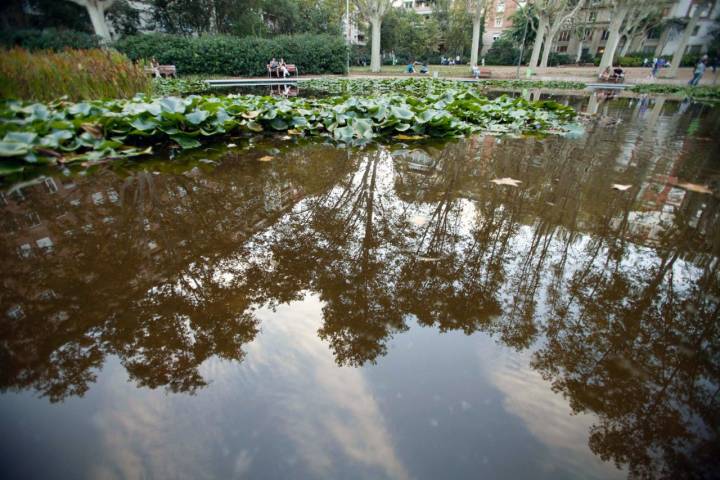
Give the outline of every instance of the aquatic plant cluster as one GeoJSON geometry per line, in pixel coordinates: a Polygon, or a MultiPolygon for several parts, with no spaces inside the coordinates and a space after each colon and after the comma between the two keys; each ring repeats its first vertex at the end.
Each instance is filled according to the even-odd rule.
{"type": "Polygon", "coordinates": [[[102,100],[74,103],[60,101],[48,104],[3,101],[0,105],[0,152],[6,170],[11,167],[10,160],[18,167],[23,163],[64,163],[76,161],[96,161],[151,153],[152,146],[161,141],[187,149],[199,147],[205,141],[218,139],[229,134],[283,133],[289,136],[326,136],[343,143],[370,141],[375,138],[401,134],[413,138],[458,136],[480,131],[544,134],[559,132],[575,117],[575,109],[552,101],[531,102],[520,98],[501,97],[491,100],[474,91],[446,88],[422,95],[397,94],[366,97],[287,98],[249,95],[168,97],[156,98],[138,96],[130,100],[102,100]]]}
{"type": "Polygon", "coordinates": [[[650,94],[673,95],[688,97],[699,100],[710,101],[720,101],[720,85],[711,85],[693,86],[683,85],[661,84],[639,84],[630,88],[630,91],[641,94],[650,94]]]}

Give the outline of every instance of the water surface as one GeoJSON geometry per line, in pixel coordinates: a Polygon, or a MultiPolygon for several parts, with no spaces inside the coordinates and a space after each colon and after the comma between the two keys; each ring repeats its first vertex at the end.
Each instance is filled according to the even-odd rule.
{"type": "Polygon", "coordinates": [[[347,149],[319,143],[296,143],[279,139],[238,139],[236,148],[215,147],[175,162],[103,166],[84,175],[52,173],[3,187],[1,199],[0,384],[0,462],[3,478],[455,478],[546,479],[715,476],[719,470],[720,302],[720,211],[717,197],[677,186],[685,182],[719,187],[718,111],[703,105],[643,99],[607,101],[595,97],[563,99],[594,115],[583,136],[542,138],[476,137],[448,141],[347,149]],[[505,177],[521,180],[517,188],[490,182],[505,177]],[[625,192],[612,189],[612,184],[631,185],[625,192]]]}

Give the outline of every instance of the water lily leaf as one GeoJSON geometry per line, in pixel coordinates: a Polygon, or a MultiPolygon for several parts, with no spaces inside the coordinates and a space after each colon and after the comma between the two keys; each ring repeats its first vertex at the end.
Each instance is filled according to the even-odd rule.
{"type": "Polygon", "coordinates": [[[393,116],[396,118],[403,120],[409,120],[413,118],[414,116],[413,112],[405,108],[399,107],[393,107],[391,110],[393,116]]]}
{"type": "Polygon", "coordinates": [[[28,144],[32,144],[35,139],[37,138],[37,134],[33,132],[8,132],[2,141],[9,142],[28,144]]]}
{"type": "Polygon", "coordinates": [[[372,125],[369,120],[361,119],[357,119],[352,122],[352,127],[357,136],[361,138],[368,138],[366,139],[372,138],[373,134],[372,125]]]}
{"type": "Polygon", "coordinates": [[[345,141],[349,140],[353,138],[354,131],[352,127],[347,126],[335,128],[333,134],[335,138],[340,140],[345,141]]]}
{"type": "Polygon", "coordinates": [[[394,136],[394,138],[398,140],[419,140],[425,138],[423,135],[413,135],[399,134],[394,136]]]}
{"type": "Polygon", "coordinates": [[[407,123],[401,123],[394,126],[395,130],[400,131],[407,131],[409,128],[410,130],[411,125],[407,123]]]}
{"type": "Polygon", "coordinates": [[[259,111],[250,111],[242,114],[241,116],[246,119],[250,119],[251,120],[256,118],[261,112],[259,111]]]}
{"type": "Polygon", "coordinates": [[[187,121],[195,125],[199,124],[206,120],[210,114],[208,111],[198,109],[187,115],[186,116],[187,121]]]}
{"type": "Polygon", "coordinates": [[[27,154],[30,150],[30,145],[22,143],[12,142],[0,141],[0,157],[8,157],[21,156],[27,154]]]}
{"type": "Polygon", "coordinates": [[[76,115],[89,116],[91,109],[91,105],[85,102],[81,102],[72,105],[68,109],[68,113],[72,115],[76,115]]]}
{"type": "Polygon", "coordinates": [[[185,105],[182,99],[175,97],[165,97],[160,100],[160,106],[163,112],[174,113],[185,113],[185,105]]]}
{"type": "Polygon", "coordinates": [[[246,123],[246,125],[249,130],[256,132],[261,132],[264,130],[263,129],[262,125],[257,122],[253,120],[252,120],[246,123]]]}
{"type": "Polygon", "coordinates": [[[183,134],[176,134],[171,136],[171,139],[179,145],[183,149],[190,149],[200,147],[201,143],[195,139],[187,135],[183,134]]]}
{"type": "MultiPolygon", "coordinates": [[[[137,117],[130,125],[137,130],[142,131],[146,131],[155,129],[158,125],[157,121],[151,118],[147,118],[137,117]]],[[[165,132],[168,133],[170,132],[165,132]]]]}
{"type": "Polygon", "coordinates": [[[276,117],[271,121],[270,125],[273,129],[278,130],[285,130],[289,127],[288,123],[284,120],[278,117],[276,117]]]}

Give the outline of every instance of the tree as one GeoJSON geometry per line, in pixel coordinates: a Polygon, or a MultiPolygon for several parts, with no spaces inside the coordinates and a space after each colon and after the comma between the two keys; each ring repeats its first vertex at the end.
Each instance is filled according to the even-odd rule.
{"type": "Polygon", "coordinates": [[[505,38],[513,42],[517,47],[523,47],[523,38],[525,39],[524,44],[526,46],[535,42],[538,17],[534,4],[526,4],[526,6],[518,8],[508,19],[513,23],[503,34],[505,38]]]}
{"type": "Polygon", "coordinates": [[[480,46],[481,31],[486,9],[487,0],[476,0],[475,8],[472,20],[473,20],[473,30],[471,48],[471,52],[470,65],[477,65],[478,57],[480,46]]]}
{"type": "Polygon", "coordinates": [[[642,21],[648,14],[658,8],[658,2],[655,0],[612,0],[611,20],[608,29],[609,34],[605,49],[600,62],[599,71],[602,72],[608,67],[612,66],[619,42],[623,32],[633,28],[632,25],[642,21]]]}
{"type": "Polygon", "coordinates": [[[401,57],[401,61],[426,60],[438,54],[438,46],[440,34],[440,28],[436,19],[432,17],[424,20],[422,16],[409,9],[392,9],[385,17],[381,30],[381,50],[385,52],[392,51],[396,56],[401,57]]]}
{"type": "Polygon", "coordinates": [[[542,68],[546,68],[548,63],[549,56],[554,39],[561,27],[566,24],[569,20],[573,18],[584,4],[586,0],[553,0],[547,6],[547,8],[538,12],[540,16],[544,15],[548,15],[548,27],[545,33],[543,56],[540,66],[542,68]]]}
{"type": "Polygon", "coordinates": [[[672,59],[670,68],[667,75],[670,79],[676,77],[680,65],[689,39],[697,24],[701,14],[707,9],[712,8],[712,3],[705,0],[700,1],[695,3],[693,11],[690,20],[684,30],[672,59]]]}
{"type": "Polygon", "coordinates": [[[471,48],[472,17],[463,1],[453,1],[448,14],[447,26],[440,24],[441,32],[445,32],[445,50],[452,56],[458,56],[465,57],[471,48]]]}
{"type": "Polygon", "coordinates": [[[86,8],[92,24],[95,34],[105,41],[111,40],[111,36],[109,27],[105,17],[106,12],[117,0],[67,0],[86,8]]]}
{"type": "Polygon", "coordinates": [[[381,30],[383,19],[388,10],[391,6],[391,0],[353,0],[356,7],[360,13],[371,25],[371,72],[379,72],[381,68],[381,56],[380,52],[381,42],[381,30]]]}
{"type": "Polygon", "coordinates": [[[559,30],[564,24],[574,17],[584,4],[586,0],[536,0],[533,5],[538,18],[538,22],[535,39],[528,67],[533,68],[537,66],[540,59],[540,53],[542,49],[543,54],[542,59],[539,64],[540,67],[547,67],[549,56],[553,41],[559,30]]]}

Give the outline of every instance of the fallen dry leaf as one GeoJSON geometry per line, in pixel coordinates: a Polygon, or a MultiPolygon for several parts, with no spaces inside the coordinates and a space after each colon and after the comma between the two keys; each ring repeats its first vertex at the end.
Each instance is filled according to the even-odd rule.
{"type": "Polygon", "coordinates": [[[497,178],[490,181],[498,185],[505,185],[514,187],[518,187],[520,183],[523,183],[519,180],[513,179],[509,177],[506,177],[502,178],[497,178]]]}
{"type": "Polygon", "coordinates": [[[273,160],[274,158],[274,157],[267,155],[262,157],[261,157],[257,160],[264,162],[268,162],[273,160]]]}
{"type": "Polygon", "coordinates": [[[399,134],[394,137],[394,138],[400,140],[419,140],[424,138],[424,136],[420,135],[411,135],[399,134]]]}
{"type": "Polygon", "coordinates": [[[632,186],[633,185],[617,184],[613,184],[612,186],[612,190],[613,189],[621,191],[625,191],[631,188],[632,186]]]}
{"type": "Polygon", "coordinates": [[[281,137],[281,140],[286,140],[284,141],[291,140],[291,137],[287,135],[281,137]]]}
{"type": "Polygon", "coordinates": [[[676,186],[683,189],[694,192],[706,194],[711,194],[714,192],[705,185],[696,184],[687,182],[680,182],[676,184],[676,186]]]}
{"type": "Polygon", "coordinates": [[[428,221],[427,217],[420,215],[414,215],[410,220],[412,224],[416,225],[417,226],[421,226],[425,225],[428,221]]]}
{"type": "Polygon", "coordinates": [[[248,119],[253,119],[257,117],[260,113],[260,111],[250,111],[242,114],[242,117],[248,119]]]}
{"type": "Polygon", "coordinates": [[[103,136],[102,130],[97,126],[93,124],[89,123],[83,123],[82,125],[81,123],[81,128],[92,135],[96,138],[102,138],[103,136]]]}

